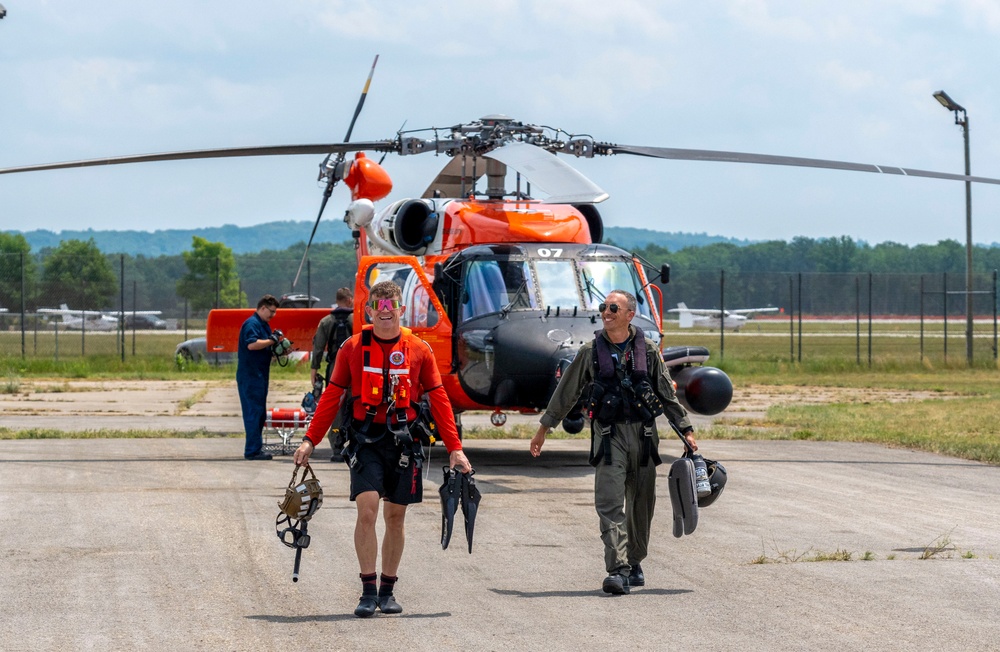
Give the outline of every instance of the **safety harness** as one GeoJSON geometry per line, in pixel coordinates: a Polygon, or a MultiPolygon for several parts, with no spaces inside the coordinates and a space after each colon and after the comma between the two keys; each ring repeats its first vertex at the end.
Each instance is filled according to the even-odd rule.
{"type": "Polygon", "coordinates": [[[411,405],[412,383],[410,377],[410,329],[401,328],[401,335],[386,355],[382,345],[375,340],[372,327],[366,324],[361,334],[362,374],[360,396],[351,397],[351,401],[360,400],[365,412],[364,420],[353,420],[345,461],[353,467],[357,461],[357,445],[370,444],[381,440],[387,432],[391,432],[401,452],[397,470],[400,474],[407,469],[412,459],[416,461],[417,468],[422,468],[423,452],[419,441],[415,440],[411,433],[406,411],[411,405]],[[368,433],[379,409],[382,405],[386,405],[385,418],[385,430],[374,434],[368,433]]]}
{"type": "Polygon", "coordinates": [[[595,331],[593,362],[594,368],[594,379],[588,408],[592,432],[592,450],[590,460],[591,465],[596,466],[603,457],[604,464],[611,464],[611,440],[619,423],[641,422],[643,427],[643,448],[640,463],[644,467],[651,456],[657,466],[661,461],[652,443],[655,432],[655,417],[663,413],[662,405],[653,392],[649,379],[644,333],[640,328],[636,327],[632,338],[626,342],[616,361],[609,341],[603,334],[603,330],[595,331]],[[636,356],[636,346],[642,346],[642,351],[636,356]],[[600,437],[599,445],[595,440],[600,437]]]}

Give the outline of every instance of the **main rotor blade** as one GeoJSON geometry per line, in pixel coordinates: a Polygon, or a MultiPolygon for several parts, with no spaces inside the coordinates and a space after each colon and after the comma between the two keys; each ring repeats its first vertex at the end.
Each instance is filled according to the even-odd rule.
{"type": "MultiPolygon", "coordinates": [[[[313,240],[327,203],[339,178],[332,171],[328,178],[320,208],[298,269],[292,284],[292,289],[296,287],[307,258],[313,240]]],[[[353,116],[344,139],[345,144],[349,142],[356,122],[364,104],[379,56],[376,55],[353,116]]],[[[349,150],[343,150],[338,153],[337,163],[334,167],[335,171],[344,160],[344,152],[349,150]]],[[[330,158],[329,153],[320,168],[325,168],[330,158]]]]}
{"type": "Polygon", "coordinates": [[[517,141],[508,143],[485,154],[485,157],[492,158],[523,174],[533,184],[551,195],[542,203],[598,203],[608,199],[609,195],[603,190],[574,168],[555,155],[539,147],[517,141]]]}
{"type": "Polygon", "coordinates": [[[327,189],[324,193],[319,211],[301,261],[292,284],[293,290],[296,286],[308,256],[309,251],[326,205],[332,193],[332,184],[328,184],[327,189]]]}
{"type": "Polygon", "coordinates": [[[163,161],[200,159],[269,156],[308,155],[363,151],[398,152],[398,147],[393,140],[351,143],[315,144],[247,147],[195,150],[104,158],[4,168],[0,168],[0,174],[6,174],[37,171],[163,161]]]}
{"type": "Polygon", "coordinates": [[[361,111],[367,95],[374,72],[379,56],[376,54],[369,74],[348,129],[344,141],[346,143],[350,141],[351,136],[353,129],[361,111]]]}
{"type": "Polygon", "coordinates": [[[746,163],[869,172],[896,175],[933,178],[1000,185],[1000,179],[921,170],[891,166],[845,162],[840,161],[748,153],[622,145],[607,145],[611,153],[623,153],[656,158],[677,160],[746,163]]]}

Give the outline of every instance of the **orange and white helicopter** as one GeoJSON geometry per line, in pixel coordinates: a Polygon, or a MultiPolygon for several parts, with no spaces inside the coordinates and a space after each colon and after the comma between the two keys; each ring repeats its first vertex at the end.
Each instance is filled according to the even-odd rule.
{"type": "MultiPolygon", "coordinates": [[[[997,179],[857,163],[746,153],[620,145],[495,115],[447,128],[400,131],[391,139],[350,143],[350,136],[369,88],[367,82],[343,143],[214,149],[120,157],[0,169],[0,174],[53,169],[154,161],[281,155],[326,154],[319,176],[326,184],[317,224],[337,182],[343,180],[352,194],[343,218],[354,234],[358,256],[355,302],[364,306],[370,288],[377,280],[392,279],[404,289],[405,324],[432,346],[447,391],[456,411],[491,410],[496,426],[506,422],[505,411],[533,412],[544,408],[560,376],[580,347],[599,327],[597,307],[611,289],[626,289],[637,295],[638,307],[634,323],[662,346],[662,295],[655,281],[669,281],[669,266],[655,268],[620,248],[601,243],[604,223],[596,206],[609,195],[556,155],[583,157],[629,155],[675,160],[734,162],[858,171],[999,184],[997,179]],[[385,169],[363,152],[408,156],[431,152],[451,159],[420,197],[399,199],[376,212],[375,203],[387,197],[393,186],[385,169]]],[[[662,347],[682,400],[694,413],[715,414],[727,408],[733,385],[722,371],[701,365],[709,355],[702,347],[662,347]]],[[[207,333],[209,351],[235,351],[239,327],[251,310],[212,310],[207,333]]],[[[280,310],[271,323],[306,351],[325,309],[280,310]]],[[[580,431],[585,421],[578,409],[562,423],[569,432],[580,431]]],[[[363,310],[355,310],[355,330],[361,327],[363,310]]]]}
{"type": "MultiPolygon", "coordinates": [[[[353,160],[325,162],[322,171],[328,183],[342,179],[352,193],[344,218],[356,238],[358,261],[355,292],[356,305],[363,305],[373,283],[390,278],[402,287],[406,309],[402,322],[431,345],[455,411],[492,410],[495,425],[505,423],[505,411],[535,411],[544,408],[563,370],[600,325],[597,307],[612,289],[626,289],[637,295],[638,309],[634,323],[657,342],[661,341],[662,295],[652,280],[668,281],[669,269],[665,264],[650,278],[647,264],[622,249],[601,243],[603,224],[596,205],[609,195],[552,153],[570,147],[582,153],[593,147],[593,140],[560,140],[558,133],[497,115],[451,128],[445,137],[423,138],[406,131],[390,141],[336,145],[336,151],[366,150],[406,155],[432,151],[453,157],[420,198],[399,199],[376,212],[375,203],[389,195],[393,184],[385,170],[362,151],[355,151],[353,160]],[[515,172],[516,187],[506,188],[509,168],[515,172]],[[546,198],[534,199],[531,188],[544,190],[546,198]]],[[[684,394],[689,407],[697,412],[716,413],[727,407],[733,387],[721,370],[693,366],[707,359],[708,351],[684,347],[666,352],[682,391],[697,377],[701,392],[684,394]]],[[[208,350],[231,351],[248,310],[214,310],[208,318],[208,350]]],[[[325,309],[280,310],[271,323],[294,341],[309,342],[325,309]]],[[[567,418],[564,428],[579,431],[585,421],[578,411],[567,418]]],[[[363,311],[355,310],[355,329],[360,329],[363,311]]]]}

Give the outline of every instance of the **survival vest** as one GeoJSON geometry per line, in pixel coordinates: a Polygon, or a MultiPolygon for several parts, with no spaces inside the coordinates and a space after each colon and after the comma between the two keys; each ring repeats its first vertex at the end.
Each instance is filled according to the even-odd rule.
{"type": "Polygon", "coordinates": [[[402,328],[400,337],[386,356],[382,345],[375,340],[372,326],[365,325],[361,337],[361,349],[363,365],[362,372],[362,385],[360,398],[362,405],[376,407],[384,403],[388,403],[391,409],[404,409],[410,407],[410,378],[408,329],[402,328]]]}
{"type": "Polygon", "coordinates": [[[375,338],[372,325],[365,325],[360,336],[360,350],[362,361],[360,395],[351,397],[351,401],[360,401],[365,411],[365,418],[359,425],[355,420],[348,435],[349,444],[345,450],[345,460],[353,469],[358,463],[358,445],[373,443],[382,439],[386,432],[391,433],[396,442],[400,455],[396,471],[402,473],[408,469],[412,460],[418,469],[422,467],[423,455],[420,441],[413,436],[406,412],[409,407],[419,407],[412,399],[411,363],[410,350],[411,330],[402,327],[400,337],[387,352],[375,338]],[[375,417],[381,405],[386,405],[385,418],[385,429],[379,428],[370,433],[375,417]]]}
{"type": "Polygon", "coordinates": [[[401,334],[387,354],[381,343],[375,340],[372,325],[365,325],[360,336],[360,351],[362,359],[362,366],[360,394],[352,399],[361,402],[366,414],[364,422],[355,432],[364,440],[378,410],[381,405],[386,405],[386,428],[400,438],[409,437],[406,411],[411,405],[412,382],[410,376],[410,329],[401,328],[401,334]]]}
{"type": "Polygon", "coordinates": [[[638,420],[638,415],[633,416],[633,388],[644,381],[648,383],[648,365],[646,357],[644,335],[641,329],[636,327],[634,335],[616,361],[611,345],[602,330],[596,331],[593,351],[594,379],[588,408],[591,418],[604,422],[616,422],[638,420]],[[635,351],[638,346],[643,347],[641,352],[637,357],[635,351]]]}
{"type": "Polygon", "coordinates": [[[642,465],[652,453],[658,464],[659,459],[650,444],[653,431],[653,423],[656,417],[663,413],[662,405],[653,391],[649,380],[646,344],[643,331],[635,326],[635,334],[615,360],[610,343],[601,330],[596,331],[593,351],[594,379],[587,408],[591,421],[593,438],[601,437],[601,442],[593,442],[592,451],[601,450],[601,455],[592,455],[591,464],[595,464],[602,456],[606,464],[611,464],[610,440],[613,435],[615,423],[642,422],[646,434],[642,465]]]}

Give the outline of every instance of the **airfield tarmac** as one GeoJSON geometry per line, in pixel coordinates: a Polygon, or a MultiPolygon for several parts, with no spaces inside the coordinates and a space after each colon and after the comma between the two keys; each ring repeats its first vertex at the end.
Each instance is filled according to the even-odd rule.
{"type": "MultiPolygon", "coordinates": [[[[665,466],[660,466],[659,508],[645,570],[647,585],[628,596],[611,597],[599,592],[604,570],[584,441],[550,440],[538,460],[529,457],[525,440],[469,440],[465,445],[484,496],[471,556],[458,528],[447,551],[440,548],[440,509],[435,496],[445,456],[436,447],[426,468],[425,502],[409,512],[407,549],[396,591],[405,613],[360,621],[352,615],[359,591],[352,541],[354,511],[347,497],[347,468],[319,457],[315,467],[327,496],[309,528],[314,542],[303,554],[300,582],[290,582],[294,552],[279,543],[272,526],[292,468],[289,457],[254,463],[242,460],[240,439],[209,437],[178,439],[0,440],[0,502],[3,512],[0,623],[0,650],[279,650],[292,649],[385,650],[387,646],[419,650],[574,650],[610,646],[641,650],[957,650],[998,649],[1000,617],[1000,468],[924,453],[847,443],[700,440],[703,452],[727,465],[731,482],[717,503],[703,511],[695,534],[673,538],[665,466]]],[[[11,415],[5,402],[2,422],[43,417],[59,404],[62,422],[148,421],[133,406],[105,416],[71,416],[86,400],[53,400],[89,392],[74,391],[22,396],[46,398],[32,416],[24,403],[11,415]]],[[[199,388],[203,411],[225,413],[223,402],[210,409],[213,389],[199,388]]],[[[151,393],[190,398],[190,387],[163,387],[151,393]]],[[[169,405],[144,402],[118,388],[124,404],[169,405]]],[[[665,439],[660,452],[676,456],[681,446],[665,439]]],[[[148,418],[179,419],[176,407],[148,418]]]]}

